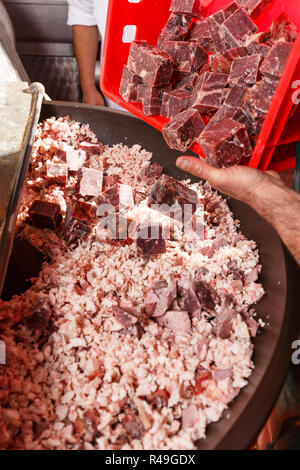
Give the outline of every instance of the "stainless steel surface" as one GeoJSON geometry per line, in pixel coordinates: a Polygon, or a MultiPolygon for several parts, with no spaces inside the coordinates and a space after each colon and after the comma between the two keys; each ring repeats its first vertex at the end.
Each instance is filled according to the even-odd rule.
{"type": "Polygon", "coordinates": [[[0,12],[3,15],[0,19],[0,81],[30,81],[27,74],[15,48],[14,39],[11,28],[6,25],[10,24],[5,10],[1,2],[0,6],[1,6],[0,12]]]}
{"type": "Polygon", "coordinates": [[[38,41],[51,42],[72,43],[72,28],[66,25],[67,19],[68,5],[67,0],[17,0],[13,1],[3,0],[7,9],[14,27],[17,41],[38,41]]]}
{"type": "MultiPolygon", "coordinates": [[[[28,111],[24,105],[24,113],[28,113],[24,117],[23,122],[24,124],[22,132],[23,136],[20,149],[14,153],[0,156],[0,294],[2,289],[14,235],[17,212],[30,157],[33,140],[34,138],[35,128],[39,118],[43,96],[44,96],[44,88],[41,84],[35,83],[23,92],[32,97],[31,98],[28,111]]],[[[18,129],[19,135],[22,129],[18,129]]]]}

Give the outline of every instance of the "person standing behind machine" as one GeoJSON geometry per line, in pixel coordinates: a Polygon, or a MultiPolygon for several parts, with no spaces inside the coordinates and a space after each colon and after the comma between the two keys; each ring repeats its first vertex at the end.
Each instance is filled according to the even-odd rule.
{"type": "Polygon", "coordinates": [[[68,0],[69,7],[67,24],[73,27],[73,41],[78,68],[81,88],[83,96],[82,99],[83,103],[94,105],[105,106],[106,103],[110,108],[123,109],[105,97],[105,103],[102,95],[98,90],[95,83],[95,70],[97,58],[99,39],[99,32],[101,40],[101,56],[102,58],[103,45],[108,5],[108,0],[68,0]]]}

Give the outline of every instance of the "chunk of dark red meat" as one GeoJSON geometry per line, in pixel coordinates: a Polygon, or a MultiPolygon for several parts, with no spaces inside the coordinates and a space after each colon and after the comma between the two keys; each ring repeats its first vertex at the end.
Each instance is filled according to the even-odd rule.
{"type": "Polygon", "coordinates": [[[69,170],[75,172],[79,170],[79,169],[83,167],[87,157],[86,152],[80,149],[77,150],[70,146],[68,146],[66,152],[66,159],[67,165],[69,170]]]}
{"type": "Polygon", "coordinates": [[[158,318],[157,321],[162,325],[169,329],[176,335],[185,335],[191,333],[191,321],[188,312],[179,310],[175,310],[173,311],[171,310],[166,312],[163,316],[158,318]]]}
{"type": "Polygon", "coordinates": [[[243,99],[244,105],[247,112],[252,118],[255,123],[255,134],[258,135],[260,131],[268,111],[277,87],[277,82],[265,78],[248,90],[243,99]]]}
{"type": "Polygon", "coordinates": [[[68,174],[68,169],[67,164],[63,163],[56,163],[48,162],[47,165],[47,180],[48,180],[50,184],[57,184],[62,186],[66,186],[68,174]]]}
{"type": "Polygon", "coordinates": [[[112,176],[107,175],[103,175],[103,189],[104,191],[113,186],[119,182],[119,176],[117,175],[110,175],[112,176]]]}
{"type": "Polygon", "coordinates": [[[198,73],[184,74],[178,73],[174,73],[173,78],[175,78],[175,84],[174,89],[179,89],[183,88],[184,89],[193,90],[195,86],[199,79],[199,75],[198,73]]]}
{"type": "Polygon", "coordinates": [[[137,236],[136,241],[137,246],[141,255],[146,257],[151,256],[155,256],[166,253],[166,244],[162,232],[162,227],[159,223],[155,225],[150,225],[140,226],[138,232],[137,236]]]}
{"type": "Polygon", "coordinates": [[[201,15],[202,9],[202,3],[201,5],[202,0],[172,0],[171,4],[170,9],[172,12],[179,13],[188,14],[198,18],[201,18],[202,14],[201,15]]]}
{"type": "Polygon", "coordinates": [[[48,326],[51,315],[51,309],[50,305],[48,301],[44,299],[43,299],[39,301],[33,306],[32,311],[30,315],[26,317],[26,322],[29,327],[33,329],[46,329],[48,326]]]}
{"type": "Polygon", "coordinates": [[[237,85],[232,87],[226,98],[224,102],[224,106],[236,108],[242,108],[243,106],[243,99],[249,87],[240,85],[237,85]]]}
{"type": "Polygon", "coordinates": [[[206,51],[196,42],[172,41],[168,41],[164,43],[164,51],[168,53],[174,60],[174,70],[187,73],[198,72],[201,68],[207,61],[208,55],[206,51]]]}
{"type": "Polygon", "coordinates": [[[201,75],[199,80],[196,86],[194,95],[194,99],[191,105],[193,108],[197,108],[201,112],[211,112],[215,111],[219,108],[222,103],[223,99],[223,88],[227,85],[228,79],[228,75],[219,73],[210,72],[206,72],[201,75]]]}
{"type": "Polygon", "coordinates": [[[203,308],[209,311],[215,311],[215,309],[216,305],[220,303],[220,300],[218,295],[214,288],[208,283],[204,281],[199,280],[194,283],[194,289],[197,297],[199,301],[203,308]]]}
{"type": "Polygon", "coordinates": [[[266,44],[264,41],[266,40],[266,33],[258,33],[252,36],[251,36],[247,39],[245,43],[245,47],[247,48],[249,56],[250,55],[259,54],[263,58],[265,58],[268,53],[270,49],[269,40],[266,44]]]}
{"type": "Polygon", "coordinates": [[[66,162],[66,150],[61,149],[57,149],[54,154],[57,158],[59,158],[61,162],[66,162]]]}
{"type": "Polygon", "coordinates": [[[170,120],[170,121],[163,129],[163,135],[166,142],[171,148],[181,151],[186,151],[194,143],[196,139],[205,127],[205,125],[200,113],[197,109],[187,109],[170,120]]]}
{"type": "Polygon", "coordinates": [[[157,45],[159,49],[163,46],[165,41],[178,41],[183,40],[187,37],[188,30],[192,20],[192,16],[174,13],[171,13],[171,14],[165,26],[161,32],[158,41],[157,45]]]}
{"type": "Polygon", "coordinates": [[[163,408],[167,406],[168,400],[170,395],[168,391],[159,389],[155,391],[148,399],[152,406],[160,411],[163,408]]]}
{"type": "Polygon", "coordinates": [[[57,229],[61,223],[62,219],[61,209],[59,204],[53,203],[46,201],[35,200],[30,207],[28,212],[32,223],[36,226],[40,228],[47,228],[53,230],[57,229]]]}
{"type": "Polygon", "coordinates": [[[260,68],[260,72],[266,77],[276,81],[280,79],[282,75],[291,50],[292,48],[292,44],[287,42],[278,42],[271,48],[268,54],[264,60],[260,68]]]}
{"type": "Polygon", "coordinates": [[[215,48],[216,51],[220,53],[226,51],[227,46],[220,34],[220,27],[228,17],[232,15],[238,8],[237,2],[232,2],[225,8],[218,11],[207,18],[207,22],[210,29],[215,48]]]}
{"type": "Polygon", "coordinates": [[[239,85],[245,85],[249,86],[253,85],[258,81],[260,64],[262,59],[260,55],[256,54],[257,55],[248,56],[240,58],[234,60],[232,64],[229,79],[230,86],[239,85]]]}
{"type": "Polygon", "coordinates": [[[250,16],[255,19],[256,18],[261,14],[264,10],[273,0],[237,0],[237,3],[241,6],[245,8],[250,16]]]}
{"type": "Polygon", "coordinates": [[[160,114],[161,109],[163,92],[171,89],[171,85],[169,84],[165,86],[157,87],[153,87],[148,84],[138,85],[137,93],[138,101],[141,101],[143,105],[143,111],[146,116],[152,115],[156,115],[160,114]]]}
{"type": "Polygon", "coordinates": [[[148,184],[153,184],[157,178],[158,179],[161,175],[163,170],[163,168],[161,165],[156,162],[153,163],[148,165],[142,168],[141,172],[141,176],[142,180],[146,182],[148,184]]]}
{"type": "Polygon", "coordinates": [[[147,45],[144,41],[133,41],[131,44],[128,61],[128,68],[133,72],[142,78],[143,82],[147,83],[153,86],[160,86],[168,84],[170,82],[173,69],[173,64],[174,62],[171,56],[164,52],[157,49],[156,47],[147,45]]]}
{"type": "Polygon", "coordinates": [[[34,422],[33,425],[34,440],[37,440],[49,427],[49,422],[45,421],[41,422],[34,422]]]}
{"type": "Polygon", "coordinates": [[[110,206],[113,208],[119,208],[119,206],[128,207],[133,207],[134,205],[133,191],[130,185],[118,184],[112,186],[105,191],[96,198],[95,199],[98,208],[97,211],[97,215],[103,215],[102,210],[102,206],[110,206]]]}
{"type": "Polygon", "coordinates": [[[229,308],[222,308],[220,312],[218,314],[216,318],[215,331],[216,336],[217,336],[222,339],[227,339],[230,337],[232,330],[232,322],[235,315],[235,311],[229,308]]]}
{"type": "Polygon", "coordinates": [[[248,36],[257,33],[258,29],[257,27],[243,8],[239,8],[228,18],[224,22],[220,28],[220,35],[227,45],[232,48],[240,46],[246,40],[248,36]]]}
{"type": "Polygon", "coordinates": [[[63,237],[67,245],[71,246],[72,245],[76,245],[81,242],[87,240],[91,232],[91,228],[89,226],[85,221],[76,220],[72,220],[64,226],[63,235],[63,237]]]}
{"type": "Polygon", "coordinates": [[[82,150],[84,150],[88,158],[89,157],[95,155],[101,156],[105,149],[105,147],[101,142],[95,143],[88,142],[86,141],[82,141],[84,142],[80,142],[79,147],[82,150]]]}
{"type": "Polygon", "coordinates": [[[203,131],[198,140],[207,158],[208,163],[218,168],[231,166],[239,163],[242,158],[251,156],[252,149],[247,131],[245,125],[233,120],[231,118],[220,121],[207,130],[203,131]]]}
{"type": "Polygon", "coordinates": [[[116,306],[112,306],[112,308],[114,315],[118,321],[120,323],[126,328],[128,328],[136,324],[137,320],[136,316],[134,315],[133,311],[116,306]]]}
{"type": "Polygon", "coordinates": [[[194,283],[186,276],[182,275],[177,284],[178,290],[179,296],[180,294],[179,304],[182,309],[186,311],[190,314],[193,315],[201,309],[201,305],[196,295],[194,287],[194,283]]]}
{"type": "Polygon", "coordinates": [[[206,20],[199,20],[194,22],[191,27],[188,33],[187,40],[190,41],[194,41],[198,42],[201,47],[208,52],[211,53],[215,52],[215,46],[212,37],[210,29],[206,20]]]}
{"type": "Polygon", "coordinates": [[[247,47],[243,46],[239,46],[228,50],[219,55],[215,56],[211,63],[211,71],[219,73],[230,73],[231,67],[233,60],[239,58],[247,56],[249,52],[248,51],[247,47]]]}
{"type": "MultiPolygon", "coordinates": [[[[171,177],[167,175],[163,174],[153,187],[152,187],[149,199],[148,200],[148,205],[150,208],[152,204],[159,205],[166,205],[170,207],[177,203],[184,211],[184,206],[190,205],[192,214],[196,210],[198,202],[198,197],[196,191],[192,190],[178,181],[171,177]]],[[[154,206],[154,208],[159,210],[164,208],[154,206]]]]}
{"type": "Polygon", "coordinates": [[[143,308],[147,314],[148,317],[152,317],[156,318],[158,317],[162,317],[171,306],[177,296],[177,288],[175,284],[169,286],[165,283],[161,283],[157,282],[159,283],[155,283],[146,296],[145,301],[143,308]]]}
{"type": "Polygon", "coordinates": [[[217,383],[220,381],[225,380],[232,377],[232,371],[228,369],[215,369],[212,374],[214,379],[217,383]]]}
{"type": "Polygon", "coordinates": [[[122,78],[121,81],[120,88],[119,92],[120,94],[126,102],[134,102],[138,101],[137,91],[138,85],[143,83],[142,79],[135,73],[130,70],[129,69],[126,65],[124,65],[122,78]]]}
{"type": "Polygon", "coordinates": [[[209,130],[217,123],[229,118],[241,123],[245,125],[249,135],[253,135],[255,131],[253,121],[244,110],[240,107],[235,107],[237,108],[231,107],[221,106],[217,112],[206,126],[205,130],[209,130]]]}
{"type": "Polygon", "coordinates": [[[161,116],[169,118],[173,118],[189,107],[191,102],[192,94],[190,90],[184,89],[178,89],[165,92],[163,94],[162,102],[160,112],[161,116]]]}
{"type": "Polygon", "coordinates": [[[141,440],[144,434],[145,430],[144,426],[140,418],[137,416],[133,414],[128,414],[123,418],[122,422],[124,427],[126,431],[129,435],[131,439],[136,439],[141,440]]]}
{"type": "Polygon", "coordinates": [[[90,222],[93,216],[93,206],[90,204],[83,201],[80,201],[76,199],[72,199],[74,200],[71,200],[67,207],[67,210],[65,220],[65,224],[67,224],[71,221],[75,219],[90,222]]]}
{"type": "Polygon", "coordinates": [[[266,32],[266,35],[270,40],[274,42],[278,41],[293,42],[296,40],[298,33],[298,29],[288,16],[287,12],[285,10],[277,19],[276,18],[270,27],[266,32]]]}

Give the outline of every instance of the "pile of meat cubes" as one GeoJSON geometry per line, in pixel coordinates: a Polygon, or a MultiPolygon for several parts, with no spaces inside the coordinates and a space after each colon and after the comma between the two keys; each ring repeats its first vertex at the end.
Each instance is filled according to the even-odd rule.
{"type": "Polygon", "coordinates": [[[259,134],[297,34],[296,28],[285,14],[281,15],[266,32],[259,32],[254,20],[272,0],[237,0],[205,19],[201,17],[200,0],[172,0],[170,8],[171,14],[159,36],[157,46],[150,45],[145,41],[135,41],[131,44],[128,61],[124,68],[120,89],[121,96],[128,102],[141,102],[145,116],[160,115],[171,120],[163,129],[164,138],[170,147],[184,152],[195,142],[200,144],[210,164],[219,167],[225,167],[237,164],[245,157],[250,157],[254,145],[259,134]]]}

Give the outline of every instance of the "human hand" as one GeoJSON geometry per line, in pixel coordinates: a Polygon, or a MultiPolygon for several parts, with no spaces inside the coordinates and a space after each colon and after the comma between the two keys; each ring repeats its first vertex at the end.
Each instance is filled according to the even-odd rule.
{"type": "Polygon", "coordinates": [[[272,171],[265,172],[250,167],[242,166],[234,166],[220,169],[213,167],[206,163],[204,159],[195,157],[184,156],[177,159],[176,163],[177,167],[198,177],[206,180],[210,183],[212,187],[225,194],[254,206],[256,197],[263,192],[268,191],[272,184],[283,185],[280,176],[276,173],[272,171]]]}
{"type": "Polygon", "coordinates": [[[103,98],[101,94],[100,94],[95,86],[90,86],[83,90],[83,100],[82,98],[83,103],[92,105],[105,106],[105,103],[103,98]]]}

